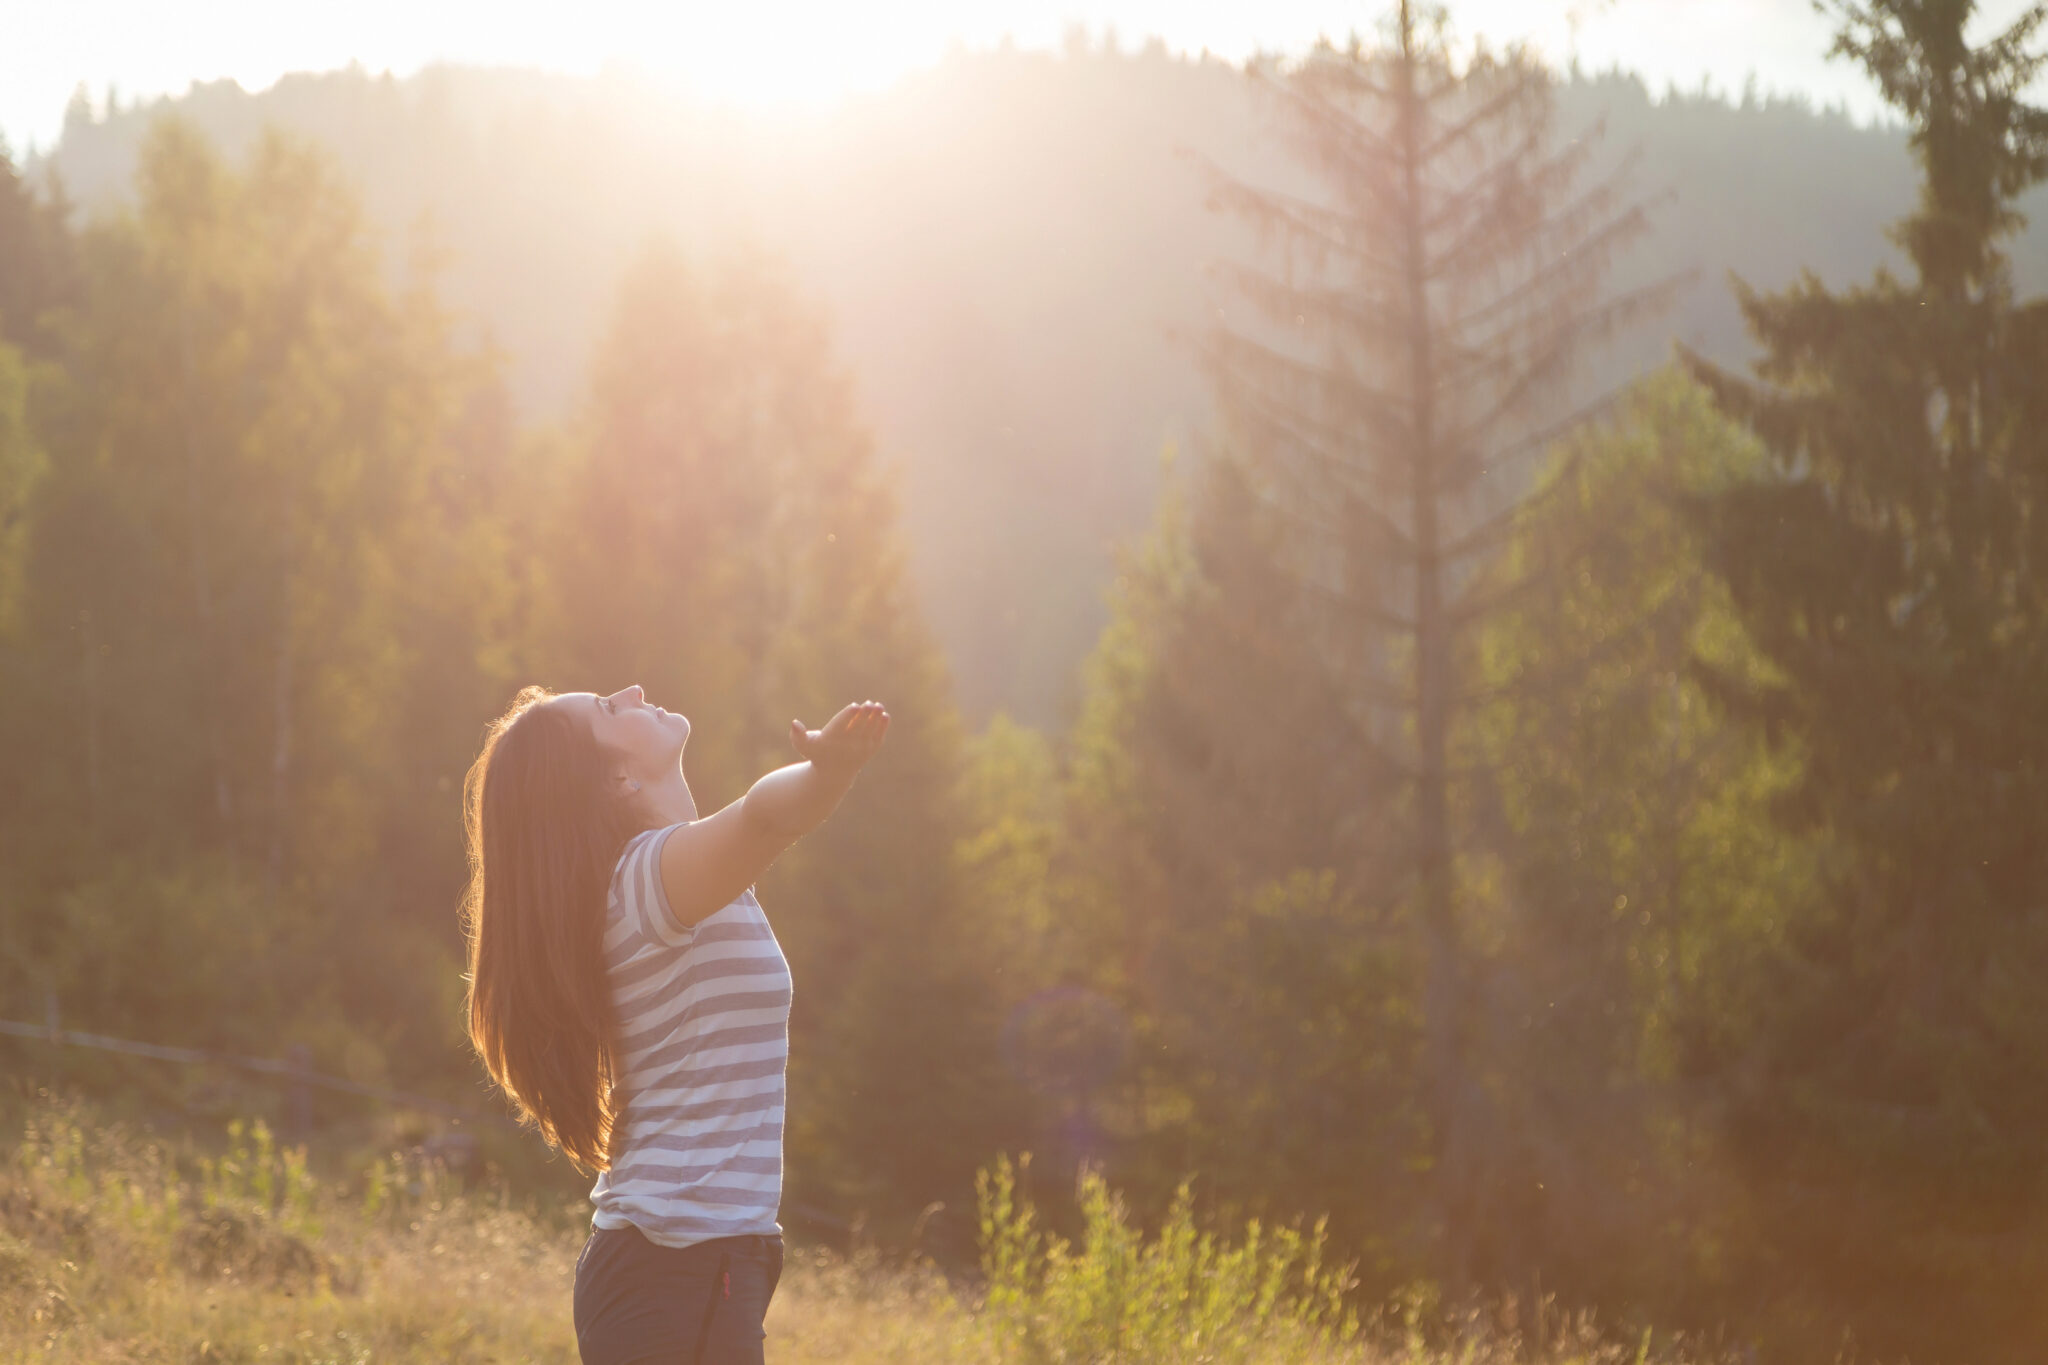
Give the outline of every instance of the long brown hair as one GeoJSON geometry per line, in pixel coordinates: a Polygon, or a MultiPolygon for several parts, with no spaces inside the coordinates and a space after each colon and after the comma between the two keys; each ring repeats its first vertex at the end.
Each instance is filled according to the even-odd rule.
{"type": "Polygon", "coordinates": [[[628,808],[608,779],[606,759],[586,722],[558,707],[541,706],[556,694],[529,685],[491,726],[464,784],[464,822],[472,874],[462,913],[468,941],[468,1027],[471,1040],[493,1079],[510,1095],[521,1118],[583,1170],[609,1170],[617,1115],[615,1027],[601,946],[609,887],[618,855],[636,828],[628,808]]]}

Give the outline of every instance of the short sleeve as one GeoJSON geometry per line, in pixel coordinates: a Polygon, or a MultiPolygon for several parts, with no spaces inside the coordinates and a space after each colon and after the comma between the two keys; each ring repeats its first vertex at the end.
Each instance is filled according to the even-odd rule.
{"type": "Polygon", "coordinates": [[[627,916],[636,929],[652,942],[669,947],[685,947],[694,940],[694,926],[679,925],[667,897],[661,875],[660,862],[662,847],[679,824],[644,832],[629,844],[620,869],[621,894],[627,916]]]}

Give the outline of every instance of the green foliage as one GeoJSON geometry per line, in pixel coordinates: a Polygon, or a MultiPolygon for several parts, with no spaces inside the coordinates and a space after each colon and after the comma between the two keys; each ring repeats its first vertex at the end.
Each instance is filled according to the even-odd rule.
{"type": "Polygon", "coordinates": [[[147,1358],[296,1361],[304,1365],[392,1360],[484,1362],[512,1357],[574,1360],[574,1332],[552,1298],[569,1274],[574,1254],[565,1237],[505,1208],[501,1199],[474,1199],[435,1188],[394,1189],[375,1220],[360,1216],[343,1180],[317,1177],[305,1147],[279,1148],[262,1120],[232,1120],[221,1140],[106,1122],[86,1104],[43,1097],[32,1102],[24,1131],[0,1162],[0,1357],[22,1361],[111,1362],[147,1358]]]}
{"type": "Polygon", "coordinates": [[[909,595],[892,484],[880,467],[820,318],[771,260],[747,253],[699,267],[670,245],[653,245],[627,273],[593,371],[583,418],[556,465],[522,492],[537,551],[529,668],[554,686],[606,690],[633,682],[696,721],[684,764],[701,807],[715,810],[764,770],[795,759],[784,742],[790,717],[816,724],[849,699],[883,698],[896,718],[888,745],[841,812],[764,877],[763,893],[799,983],[792,1023],[792,1199],[905,1227],[932,1200],[965,1200],[975,1163],[1006,1132],[1014,1101],[995,1063],[992,961],[967,923],[951,853],[963,828],[953,799],[964,762],[942,662],[909,595]]]}
{"type": "Polygon", "coordinates": [[[189,128],[167,121],[144,149],[135,215],[91,227],[80,245],[88,289],[63,328],[62,369],[36,419],[47,467],[30,494],[19,618],[0,660],[15,705],[0,723],[15,782],[5,795],[5,860],[19,887],[8,926],[39,968],[29,986],[76,991],[81,1024],[176,1040],[219,1031],[235,997],[252,1006],[232,1024],[246,1036],[334,1036],[342,1016],[379,1021],[372,1053],[410,1036],[418,1062],[451,1061],[428,944],[401,898],[432,893],[434,882],[396,876],[432,848],[453,894],[454,797],[433,779],[459,771],[466,744],[450,713],[481,711],[477,665],[439,652],[447,624],[476,610],[471,577],[439,573],[447,545],[465,545],[469,510],[445,497],[462,470],[455,409],[477,379],[454,356],[425,296],[392,297],[362,214],[321,155],[274,137],[261,142],[244,170],[230,168],[189,128]],[[407,721],[420,709],[444,717],[431,743],[406,745],[407,721]],[[237,950],[255,987],[234,986],[237,950]]]}
{"type": "MultiPolygon", "coordinates": [[[[1190,348],[1167,343],[1167,330],[1205,326],[1214,304],[1196,284],[1207,261],[1249,254],[1250,235],[1201,208],[1208,187],[1181,147],[1235,167],[1270,163],[1279,148],[1249,82],[1229,63],[1127,41],[1068,55],[1018,48],[953,51],[915,78],[818,123],[795,128],[769,114],[653,99],[645,88],[544,72],[437,66],[393,80],[366,69],[291,74],[261,92],[211,86],[74,119],[44,162],[93,213],[129,200],[135,155],[153,115],[172,108],[237,157],[270,125],[329,145],[392,243],[428,219],[450,247],[444,297],[505,347],[509,391],[523,421],[553,421],[575,411],[616,283],[655,229],[692,251],[753,233],[776,243],[826,305],[883,449],[905,466],[905,520],[916,582],[973,724],[1000,708],[1050,733],[1070,721],[1076,668],[1101,630],[1110,541],[1141,533],[1155,508],[1159,441],[1195,437],[1210,409],[1190,348]]],[[[1810,267],[1833,283],[1865,275],[1888,254],[1880,225],[1911,207],[1915,185],[1904,136],[1896,125],[1857,120],[1799,92],[1678,89],[1618,69],[1559,73],[1559,127],[1607,129],[1603,166],[1633,149],[1649,187],[1675,196],[1641,253],[1616,269],[1623,290],[1681,269],[1696,272],[1679,306],[1594,364],[1603,388],[1660,363],[1670,335],[1734,364],[1748,352],[1728,273],[1774,288],[1810,267]]],[[[2021,280],[2045,278],[2048,232],[2032,232],[2015,252],[2021,280]]],[[[1363,6],[1335,25],[1374,39],[1379,6],[1363,6]]]]}
{"type": "MultiPolygon", "coordinates": [[[[0,1359],[102,1365],[148,1358],[326,1365],[575,1361],[577,1348],[565,1296],[587,1228],[550,1227],[490,1196],[405,1180],[389,1162],[377,1207],[336,1177],[301,1182],[318,1220],[288,1232],[258,1197],[259,1132],[245,1125],[224,1156],[208,1144],[105,1124],[77,1103],[36,1101],[22,1140],[0,1154],[0,1359]]],[[[1418,1287],[1362,1331],[1339,1301],[1344,1273],[1316,1261],[1316,1237],[1251,1230],[1232,1240],[1201,1233],[1182,1207],[1152,1237],[1138,1235],[1114,1197],[1098,1184],[1085,1194],[1094,1230],[1077,1248],[1043,1238],[1014,1188],[1015,1169],[998,1160],[982,1175],[986,1246],[1018,1249],[978,1296],[963,1298],[929,1263],[894,1267],[868,1251],[849,1258],[793,1245],[767,1324],[776,1360],[800,1365],[949,1365],[962,1361],[1239,1361],[1252,1365],[1634,1365],[1720,1362],[1724,1356],[1599,1333],[1588,1319],[1539,1307],[1532,1317],[1509,1304],[1449,1313],[1418,1287]]],[[[273,1194],[288,1178],[273,1149],[273,1194]]]]}
{"type": "MultiPolygon", "coordinates": [[[[612,688],[632,679],[698,719],[689,774],[708,807],[780,761],[788,717],[820,720],[850,697],[886,698],[898,716],[889,748],[840,817],[774,870],[765,888],[799,977],[797,1084],[809,1102],[791,1136],[798,1201],[880,1217],[967,1195],[976,1159],[1009,1132],[1015,1098],[995,1062],[997,936],[969,933],[954,845],[970,832],[953,798],[966,768],[944,669],[908,592],[894,498],[817,317],[764,257],[735,257],[701,272],[672,250],[652,249],[627,279],[581,422],[516,444],[488,360],[459,351],[425,273],[394,290],[360,206],[321,153],[268,135],[232,166],[187,124],[165,119],[141,148],[133,213],[93,222],[76,242],[86,285],[61,324],[47,384],[0,346],[0,676],[17,703],[0,716],[0,742],[19,781],[0,794],[1,923],[14,1014],[37,1012],[51,991],[74,1027],[255,1053],[302,1041],[324,1070],[451,1093],[474,1077],[456,1019],[455,900],[462,879],[456,789],[480,723],[519,682],[612,688]]],[[[1044,917],[1019,920],[1004,948],[1033,937],[1044,917]]]]}
{"type": "Polygon", "coordinates": [[[1545,1284],[1608,1301],[1658,1301],[1674,1316],[1707,1321],[1740,1279],[1721,1247],[1744,1242],[1745,1199],[1724,1163],[1699,1137],[1683,1088],[1704,1049],[1727,1045],[1749,1026],[1745,984],[1784,955],[1787,933],[1815,898],[1825,846],[1779,833],[1773,810],[1801,776],[1797,748],[1773,746],[1726,711],[1701,673],[1701,660],[1728,674],[1768,679],[1772,670],[1745,632],[1724,581],[1701,570],[1706,547],[1687,509],[1757,473],[1763,452],[1684,376],[1666,372],[1627,394],[1609,419],[1563,443],[1520,511],[1494,575],[1526,587],[1475,636],[1470,665],[1488,696],[1461,740],[1460,761],[1477,774],[1467,817],[1481,837],[1465,869],[1488,1018],[1480,1055],[1515,1082],[1491,1089],[1497,1122],[1513,1134],[1492,1166],[1483,1252],[1496,1269],[1541,1264],[1545,1284]]]}
{"type": "MultiPolygon", "coordinates": [[[[1237,546],[1204,558],[1213,598],[1184,613],[1190,627],[1284,675],[1308,706],[1294,742],[1271,743],[1270,774],[1248,784],[1236,755],[1211,751],[1211,777],[1245,787],[1263,819],[1323,838],[1327,849],[1256,848],[1254,865],[1269,877],[1330,869],[1343,890],[1293,922],[1349,980],[1307,1002],[1336,1019],[1358,1019],[1367,1000],[1415,1024],[1408,1056],[1372,1056],[1380,1103],[1362,1105],[1316,1034],[1358,1053],[1394,1030],[1293,1029],[1312,1078],[1300,1098],[1350,1112],[1318,1134],[1318,1147],[1368,1113],[1418,1116],[1380,1136],[1382,1170],[1417,1174],[1421,1205],[1403,1231],[1454,1284],[1501,1272],[1475,1249],[1492,1203],[1478,1188],[1507,1134],[1485,1111],[1517,1072],[1486,1073],[1484,1016],[1498,1005],[1479,976],[1461,860],[1474,850],[1473,830],[1457,809],[1471,782],[1450,759],[1476,698],[1461,656],[1522,585],[1488,580],[1535,455],[1582,420],[1587,396],[1572,383],[1585,358],[1674,295],[1672,280],[1614,292],[1606,282],[1613,259],[1648,235],[1651,219],[1622,172],[1594,170],[1602,128],[1558,130],[1553,75],[1524,48],[1465,50],[1441,7],[1400,2],[1388,11],[1379,43],[1321,41],[1305,57],[1252,62],[1250,72],[1281,113],[1306,179],[1296,184],[1216,170],[1212,204],[1249,222],[1267,258],[1218,268],[1233,287],[1205,348],[1229,448],[1195,531],[1237,546]]],[[[1248,671],[1240,661],[1183,686],[1210,706],[1180,719],[1197,756],[1257,705],[1293,700],[1237,691],[1248,671]]],[[[1283,988],[1256,1017],[1271,1019],[1296,1005],[1283,988]]]]}
{"type": "Polygon", "coordinates": [[[379,1157],[365,1170],[364,1187],[361,1207],[364,1218],[373,1220],[391,1206],[394,1182],[391,1166],[384,1158],[379,1157]]]}
{"type": "Polygon", "coordinates": [[[1266,1229],[1254,1218],[1236,1242],[1196,1229],[1190,1183],[1181,1184],[1156,1234],[1147,1239],[1097,1171],[1080,1176],[1078,1200],[1085,1228],[1079,1247],[1040,1230],[1032,1204],[1018,1191],[1019,1166],[1002,1157],[976,1177],[986,1291],[982,1314],[1002,1359],[1032,1362],[1230,1362],[1312,1360],[1358,1336],[1358,1321],[1344,1300],[1353,1283],[1349,1268],[1324,1265],[1325,1229],[1320,1222],[1307,1237],[1294,1228],[1266,1229]]]}
{"type": "Polygon", "coordinates": [[[307,1149],[302,1145],[279,1150],[267,1124],[260,1117],[250,1121],[237,1118],[227,1124],[228,1149],[219,1157],[198,1157],[198,1195],[204,1209],[249,1208],[294,1236],[316,1237],[320,1229],[314,1211],[316,1184],[307,1167],[307,1149]]]}
{"type": "MultiPolygon", "coordinates": [[[[1695,362],[1714,395],[1661,375],[1560,448],[1460,586],[1492,604],[1445,655],[1463,708],[1446,728],[1459,999],[1452,1083],[1422,1048],[1432,986],[1416,927],[1411,703],[1378,688],[1422,660],[1367,619],[1407,611],[1350,498],[1289,498],[1273,463],[1227,455],[1169,468],[1151,535],[1123,555],[1063,738],[999,717],[969,735],[917,597],[928,600],[976,711],[1006,695],[1043,717],[1095,608],[1096,553],[1152,496],[1154,434],[1196,404],[1193,378],[1092,317],[1204,316],[1193,263],[1240,240],[1195,223],[1193,183],[1124,173],[1168,128],[1240,165],[1246,110],[1221,71],[1158,59],[962,59],[909,96],[938,123],[1062,139],[1044,161],[1109,206],[1035,264],[1011,237],[1057,190],[968,135],[918,174],[999,184],[992,255],[948,218],[943,253],[904,215],[849,215],[838,193],[915,203],[860,173],[822,190],[789,265],[652,247],[580,169],[607,134],[553,127],[480,191],[461,138],[396,136],[395,96],[338,77],[368,195],[389,210],[393,174],[458,196],[454,294],[506,326],[520,403],[588,381],[564,427],[521,434],[491,356],[467,352],[419,262],[404,282],[334,161],[283,136],[209,142],[190,124],[75,126],[60,163],[137,146],[132,192],[73,235],[60,198],[0,173],[0,861],[0,1013],[33,1016],[52,989],[70,1026],[256,1053],[304,1041],[322,1069],[456,1095],[475,1081],[456,1010],[457,784],[481,723],[519,683],[645,687],[697,721],[689,774],[707,809],[777,761],[786,720],[873,695],[897,712],[893,741],[842,813],[771,872],[763,891],[798,975],[787,1203],[970,1259],[965,1192],[976,1187],[987,1299],[974,1311],[920,1280],[917,1351],[866,1344],[880,1358],[1629,1360],[1658,1355],[1640,1322],[1724,1323],[1783,1358],[1824,1357],[1846,1321],[1880,1351],[1993,1360],[2037,1356],[2043,1012],[2042,827],[2044,321],[2002,258],[2022,190],[2043,172],[2042,117],[2020,100],[2031,30],[1970,50],[1953,4],[1838,5],[1844,40],[1909,112],[1927,185],[1899,239],[1919,278],[1740,296],[1766,353],[1755,384],[1695,362]],[[1421,1292],[1356,1342],[1327,1256],[1355,1257],[1366,1301],[1426,1270],[1444,1231],[1423,1194],[1452,1158],[1468,1178],[1466,1271],[1517,1295],[1481,1312],[1421,1292]],[[577,270],[535,273],[500,194],[544,196],[577,270]],[[1625,1313],[1626,1349],[1525,1284],[1625,1313]],[[1189,1169],[1241,1239],[1196,1230],[1189,1169]],[[1015,414],[992,377],[1020,372],[1047,401],[1015,414]],[[862,412],[911,463],[902,501],[862,412]],[[977,1167],[1029,1135],[1041,1165],[977,1167]],[[1434,1104],[1474,1136],[1437,1151],[1434,1104]]],[[[86,1302],[163,1320],[150,1349],[185,1358],[569,1358],[556,1295],[569,1259],[503,1223],[447,1173],[389,1153],[329,1182],[255,1121],[202,1150],[112,1143],[76,1115],[44,1114],[1,1177],[0,1318],[69,1359],[131,1358],[136,1338],[92,1340],[86,1302]],[[246,1277],[269,1285],[226,1330],[200,1301],[246,1277]]],[[[1740,260],[1757,280],[1875,262],[1875,205],[1907,199],[1899,137],[1775,102],[1735,108],[1610,77],[1559,84],[1565,124],[1605,108],[1687,199],[1664,226],[1664,259],[1740,260]],[[1752,231],[1759,198],[1790,220],[1752,231]]],[[[77,1053],[70,1074],[190,1103],[204,1078],[77,1053]]],[[[1680,325],[1733,353],[1716,289],[1680,325]]],[[[872,1265],[847,1267],[849,1302],[885,1283],[872,1265]]],[[[879,124],[846,136],[888,161],[879,124]]],[[[725,197],[690,175],[692,210],[725,197]]]]}
{"type": "Polygon", "coordinates": [[[1163,1205],[1184,1168],[1204,1170],[1221,1199],[1330,1216],[1349,1246],[1378,1245],[1411,1193],[1416,1114],[1403,1058],[1413,1046],[1414,997],[1404,984],[1404,947],[1389,923],[1396,793],[1372,740],[1353,724],[1341,680],[1318,665],[1311,642],[1330,638],[1286,555],[1287,525],[1250,491],[1242,463],[1206,460],[1170,492],[1153,536],[1123,564],[1113,619],[1089,668],[1091,687],[1069,758],[1067,822],[1076,914],[1102,962],[1122,963],[1125,974],[1104,984],[1133,1003],[1134,1064],[1118,1080],[1117,1108],[1140,1115],[1117,1177],[1163,1205]]]}
{"type": "Polygon", "coordinates": [[[967,746],[958,802],[965,831],[953,851],[961,886],[971,890],[979,923],[976,936],[991,960],[1002,964],[1001,988],[1007,1004],[1029,987],[1054,980],[1079,967],[1087,955],[1074,940],[1076,927],[1056,903],[1054,860],[1061,838],[1059,772],[1054,749],[1044,736],[999,714],[967,746]]]}
{"type": "Polygon", "coordinates": [[[1768,1213],[1772,1243],[1811,1268],[1800,1294],[1865,1323],[1865,1339],[1921,1356],[1959,1349],[1984,1360],[2038,1357],[2044,1343],[2038,1318],[2019,1312],[2038,1247],[2048,1086],[2035,1062],[2048,1021],[2036,983],[2047,971],[2048,748],[2040,721],[2048,680],[2048,580],[2035,544],[2048,490],[2048,301],[2016,298],[2003,245],[2019,222],[2015,199],[2048,176],[2048,114],[2020,98],[2048,58],[2034,48],[2047,13],[2032,7],[2006,32],[1967,42],[1971,5],[1935,0],[1836,5],[1839,51],[1860,60],[1909,122],[1924,182],[1919,208],[1893,230],[1915,278],[1882,270],[1867,284],[1835,292],[1811,276],[1779,294],[1740,293],[1762,356],[1750,381],[1693,360],[1724,410],[1756,431],[1771,457],[1755,477],[1702,498],[1697,520],[1745,630],[1772,667],[1762,676],[1709,662],[1702,671],[1758,732],[1793,744],[1804,760],[1774,814],[1787,837],[1823,836],[1840,851],[1819,898],[1786,927],[1787,953],[1744,980],[1742,1027],[1695,1054],[1695,1064],[1726,1078],[1730,1141],[1768,1213]],[[1968,1319],[1986,1324],[1967,1348],[1935,1336],[1930,1323],[1968,1319]]]}
{"type": "MultiPolygon", "coordinates": [[[[184,1217],[183,1189],[176,1164],[158,1144],[141,1145],[139,1150],[124,1150],[120,1162],[106,1161],[106,1135],[95,1128],[90,1117],[76,1107],[51,1106],[29,1117],[20,1141],[10,1153],[15,1176],[74,1205],[94,1205],[110,1223],[152,1247],[167,1251],[184,1217]]],[[[33,1233],[33,1227],[7,1230],[33,1233]]]]}
{"type": "Polygon", "coordinates": [[[1816,850],[1771,829],[1773,805],[1800,777],[1798,751],[1769,745],[1726,714],[1700,670],[1764,681],[1773,671],[1746,634],[1724,582],[1699,570],[1706,547],[1686,516],[1690,502],[1728,489],[1760,468],[1761,451],[1682,375],[1663,374],[1629,394],[1611,420],[1564,443],[1525,509],[1496,573],[1531,586],[1475,640],[1474,665],[1492,698],[1467,735],[1471,760],[1490,776],[1479,815],[1499,836],[1490,847],[1503,858],[1480,931],[1514,972],[1557,974],[1525,994],[1546,998],[1547,1029],[1594,1028],[1607,1036],[1585,1054],[1603,1073],[1671,1076],[1678,1057],[1678,1019],[1690,992],[1738,972],[1713,955],[1762,949],[1776,941],[1814,887],[1816,850]]]}
{"type": "Polygon", "coordinates": [[[0,340],[0,640],[17,627],[21,603],[23,562],[28,542],[30,502],[38,483],[47,471],[47,461],[29,424],[30,368],[21,352],[0,340]]]}
{"type": "Polygon", "coordinates": [[[75,303],[80,280],[74,242],[65,222],[72,208],[58,187],[38,194],[22,175],[5,144],[0,139],[0,348],[11,345],[41,359],[54,350],[54,314],[75,303]]]}
{"type": "MultiPolygon", "coordinates": [[[[1459,669],[1480,696],[1454,737],[1467,847],[1457,866],[1475,995],[1471,1113],[1493,1136],[1474,1161],[1474,1273],[1494,1284],[1541,1280],[1573,1300],[1637,1305],[1667,1320],[1713,1323],[1776,1271],[1749,1195],[1694,1087],[1704,1055],[1741,1056],[1757,1014],[1752,984],[1789,960],[1788,935],[1815,902],[1832,848],[1814,836],[1787,837],[1773,817],[1803,773],[1800,749],[1771,743],[1723,707],[1715,676],[1777,677],[1746,629],[1687,509],[1761,469],[1764,452],[1683,377],[1666,373],[1623,398],[1610,418],[1558,448],[1476,589],[1521,585],[1471,637],[1459,669]]],[[[1140,1062],[1114,1093],[1144,1119],[1112,1160],[1116,1178],[1166,1204],[1160,1172],[1199,1163],[1223,1198],[1266,1209],[1326,1212],[1366,1276],[1385,1288],[1412,1266],[1421,1071],[1412,975],[1373,845],[1404,817],[1398,801],[1362,806],[1318,793],[1346,770],[1330,703],[1315,701],[1282,646],[1295,619],[1278,564],[1279,532],[1221,464],[1203,473],[1190,519],[1170,503],[1154,545],[1136,558],[1095,664],[1097,682],[1068,759],[1069,857],[1087,894],[1129,938],[1119,958],[1141,963],[1140,1062]]]]}
{"type": "Polygon", "coordinates": [[[121,865],[68,891],[59,902],[53,945],[43,959],[44,981],[80,1026],[119,1036],[161,1036],[166,1027],[180,1027],[174,1042],[237,1049],[271,1046],[277,1022],[295,986],[310,987],[312,982],[294,982],[294,940],[306,932],[300,916],[268,906],[255,879],[230,863],[194,858],[158,873],[121,865]],[[217,1009],[218,1000],[237,998],[244,1008],[234,1014],[217,1009]]]}
{"type": "Polygon", "coordinates": [[[75,1105],[50,1105],[32,1114],[11,1157],[22,1177],[74,1204],[93,1204],[101,1215],[134,1234],[151,1237],[168,1247],[170,1237],[191,1215],[225,1213],[253,1216],[293,1237],[317,1238],[319,1185],[309,1169],[305,1145],[279,1148],[265,1120],[235,1118],[226,1125],[227,1147],[218,1153],[186,1153],[190,1178],[160,1142],[135,1143],[122,1131],[101,1129],[86,1111],[75,1105]]]}

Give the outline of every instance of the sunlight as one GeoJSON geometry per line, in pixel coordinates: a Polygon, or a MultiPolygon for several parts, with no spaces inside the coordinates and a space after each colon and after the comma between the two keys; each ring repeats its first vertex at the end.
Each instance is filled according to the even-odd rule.
{"type": "Polygon", "coordinates": [[[850,94],[882,90],[912,68],[934,62],[942,55],[952,29],[941,7],[929,5],[862,7],[812,2],[767,6],[704,7],[606,6],[589,17],[573,44],[583,52],[583,65],[621,63],[683,93],[720,102],[752,106],[830,104],[850,94]]]}
{"type": "MultiPolygon", "coordinates": [[[[145,0],[76,0],[70,5],[16,6],[0,56],[0,127],[17,148],[50,145],[61,132],[63,111],[76,89],[102,114],[111,90],[123,101],[181,93],[192,83],[232,80],[249,92],[264,90],[286,73],[357,66],[404,77],[434,63],[532,68],[584,75],[622,70],[671,92],[743,106],[829,105],[851,94],[879,91],[958,46],[983,51],[1008,41],[1025,50],[1059,50],[1075,28],[1099,46],[1111,35],[1128,51],[1155,37],[1170,51],[1239,60],[1257,50],[1300,50],[1318,34],[1374,27],[1379,11],[1344,0],[1270,0],[1258,5],[1198,0],[882,0],[862,6],[795,0],[739,5],[596,0],[570,8],[448,0],[430,5],[378,0],[342,7],[225,0],[170,7],[145,0]]],[[[1826,25],[1804,5],[1777,0],[1470,0],[1452,8],[1459,29],[1501,42],[1525,37],[1556,60],[1578,56],[1593,68],[1618,62],[1642,73],[1655,90],[1673,82],[1691,89],[1707,72],[1722,90],[1739,90],[1752,71],[1765,89],[1803,89],[1823,101],[1875,107],[1867,83],[1850,66],[1823,60],[1826,25]]],[[[2009,20],[2020,0],[1986,0],[1980,23],[2009,20]]]]}
{"type": "Polygon", "coordinates": [[[2048,0],[379,0],[0,0],[0,620],[0,1229],[0,1362],[742,1359],[792,1365],[1201,1358],[1233,1365],[1774,1365],[2048,1361],[2048,570],[2037,523],[2048,484],[2048,0]]]}

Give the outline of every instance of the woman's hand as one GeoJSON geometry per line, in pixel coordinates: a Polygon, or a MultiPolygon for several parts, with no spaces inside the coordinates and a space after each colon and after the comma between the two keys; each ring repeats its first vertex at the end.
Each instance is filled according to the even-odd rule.
{"type": "Polygon", "coordinates": [[[807,730],[799,720],[791,721],[791,742],[798,754],[819,769],[852,775],[867,763],[879,749],[887,733],[890,717],[880,703],[868,701],[843,707],[820,731],[807,730]]]}
{"type": "Polygon", "coordinates": [[[660,855],[661,877],[675,931],[684,930],[726,905],[753,884],[789,845],[824,822],[847,794],[861,767],[879,750],[888,729],[889,716],[879,703],[866,702],[845,707],[819,731],[808,731],[799,721],[791,721],[791,743],[808,763],[793,763],[760,777],[742,797],[711,816],[677,825],[666,837],[660,855]]]}

